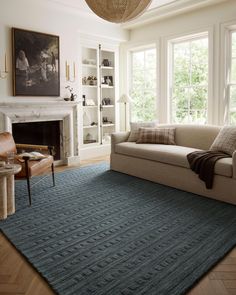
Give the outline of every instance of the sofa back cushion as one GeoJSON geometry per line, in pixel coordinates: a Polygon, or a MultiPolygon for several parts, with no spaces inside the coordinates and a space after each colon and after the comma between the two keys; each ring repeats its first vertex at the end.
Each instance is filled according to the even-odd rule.
{"type": "Polygon", "coordinates": [[[130,133],[128,140],[128,142],[136,142],[138,138],[139,132],[139,128],[146,127],[155,127],[156,123],[157,122],[131,122],[130,125],[131,130],[130,133]]]}
{"type": "Polygon", "coordinates": [[[221,128],[217,126],[203,125],[198,125],[182,124],[184,125],[176,124],[161,124],[156,126],[159,128],[165,127],[171,127],[175,128],[175,141],[177,145],[194,148],[205,150],[209,150],[211,146],[219,132],[221,128]]]}

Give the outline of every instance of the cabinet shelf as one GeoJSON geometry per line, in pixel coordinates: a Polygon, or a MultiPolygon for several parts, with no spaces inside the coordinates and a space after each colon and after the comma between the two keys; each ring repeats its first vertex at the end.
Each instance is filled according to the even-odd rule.
{"type": "Polygon", "coordinates": [[[83,108],[90,109],[97,108],[99,106],[96,105],[94,106],[83,106],[83,108]]]}
{"type": "Polygon", "coordinates": [[[97,88],[97,85],[82,85],[83,87],[88,88],[97,88]]]}
{"type": "Polygon", "coordinates": [[[87,129],[98,128],[98,125],[86,125],[88,126],[83,126],[83,129],[87,129]]]}
{"type": "Polygon", "coordinates": [[[102,127],[111,127],[116,125],[112,123],[111,123],[109,124],[102,124],[102,127]]]}
{"type": "Polygon", "coordinates": [[[104,70],[114,70],[114,67],[110,66],[101,66],[101,69],[104,70]]]}
{"type": "Polygon", "coordinates": [[[83,145],[88,146],[97,146],[99,144],[98,141],[88,141],[84,140],[83,143],[83,145]]]}
{"type": "Polygon", "coordinates": [[[103,89],[109,89],[107,88],[113,89],[114,87],[115,86],[110,86],[102,84],[101,87],[103,89]]]}
{"type": "Polygon", "coordinates": [[[83,64],[81,65],[85,68],[89,68],[96,69],[97,67],[97,65],[87,64],[83,64]]]}
{"type": "Polygon", "coordinates": [[[116,106],[112,105],[102,105],[102,108],[114,108],[116,106]]]}

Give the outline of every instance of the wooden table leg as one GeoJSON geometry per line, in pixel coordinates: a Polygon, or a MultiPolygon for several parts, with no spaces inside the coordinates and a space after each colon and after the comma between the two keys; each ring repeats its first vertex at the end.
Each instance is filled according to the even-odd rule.
{"type": "Polygon", "coordinates": [[[6,219],[7,217],[7,180],[5,176],[1,177],[0,178],[0,219],[6,219]]]}
{"type": "Polygon", "coordinates": [[[15,213],[15,190],[14,179],[14,175],[11,175],[7,176],[7,215],[10,215],[15,213]]]}

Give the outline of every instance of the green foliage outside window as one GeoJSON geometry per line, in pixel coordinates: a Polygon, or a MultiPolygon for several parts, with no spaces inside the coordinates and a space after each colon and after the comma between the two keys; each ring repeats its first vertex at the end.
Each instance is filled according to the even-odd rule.
{"type": "Polygon", "coordinates": [[[173,49],[173,82],[171,106],[172,108],[172,121],[175,123],[206,123],[207,119],[207,108],[208,86],[208,39],[206,38],[174,44],[173,49]]]}
{"type": "MultiPolygon", "coordinates": [[[[174,44],[173,49],[173,82],[171,106],[172,121],[176,123],[186,123],[190,122],[199,123],[206,123],[207,119],[208,76],[208,38],[200,39],[174,44]]],[[[150,121],[156,119],[156,107],[157,103],[156,92],[156,49],[149,49],[147,50],[132,53],[132,71],[131,80],[132,86],[130,95],[132,99],[131,112],[132,121],[150,121]]]]}
{"type": "Polygon", "coordinates": [[[235,32],[233,33],[232,34],[232,47],[231,51],[232,53],[231,66],[230,89],[230,124],[235,125],[236,125],[236,32],[235,32]]]}
{"type": "Polygon", "coordinates": [[[132,86],[130,95],[132,100],[131,107],[131,117],[132,121],[151,121],[156,119],[156,49],[149,49],[142,51],[132,53],[132,70],[131,79],[132,86]]]}

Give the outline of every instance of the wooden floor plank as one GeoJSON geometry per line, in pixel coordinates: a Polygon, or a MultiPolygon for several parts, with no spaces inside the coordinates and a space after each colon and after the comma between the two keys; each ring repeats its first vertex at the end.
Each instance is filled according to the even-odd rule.
{"type": "Polygon", "coordinates": [[[229,289],[236,289],[236,280],[223,280],[223,282],[226,288],[229,289]]]}
{"type": "Polygon", "coordinates": [[[209,278],[212,280],[236,280],[236,272],[212,272],[209,274],[209,278]]]}
{"type": "MultiPolygon", "coordinates": [[[[5,235],[0,234],[0,295],[53,295],[54,293],[46,282],[16,250],[4,236],[5,235]]],[[[186,295],[236,295],[236,246],[229,254],[190,291],[186,295]]],[[[81,166],[98,163],[102,161],[109,161],[109,156],[83,161],[82,161],[81,166]]],[[[77,166],[71,167],[62,166],[60,167],[56,167],[56,172],[64,171],[69,169],[73,169],[77,166]]]]}

